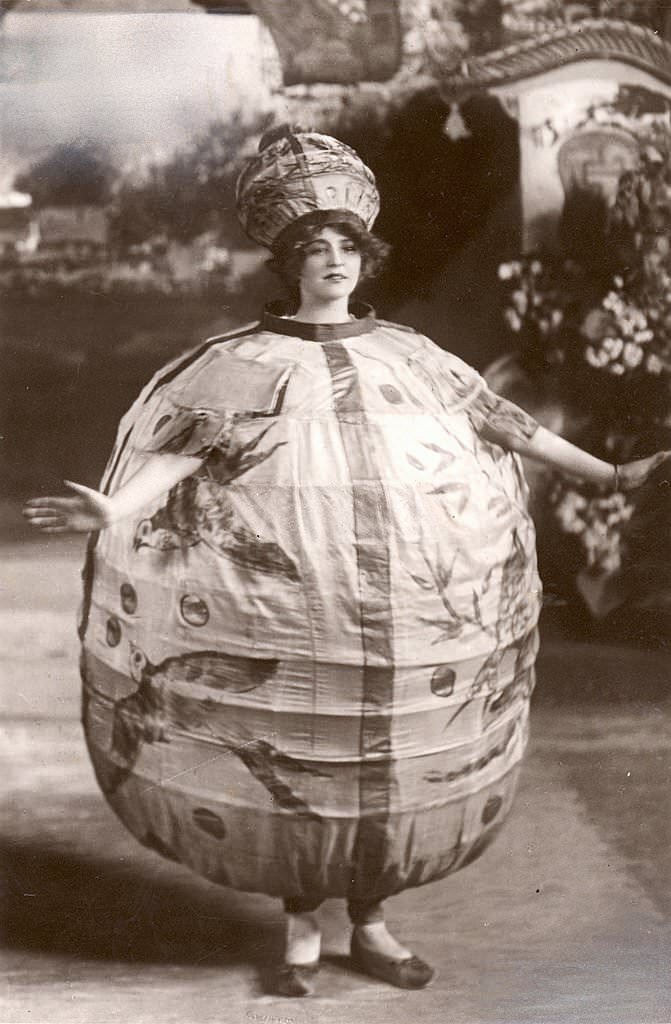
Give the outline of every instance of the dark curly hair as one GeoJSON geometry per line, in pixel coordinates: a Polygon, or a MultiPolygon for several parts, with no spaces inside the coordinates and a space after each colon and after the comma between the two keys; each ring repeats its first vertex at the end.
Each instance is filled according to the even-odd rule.
{"type": "Polygon", "coordinates": [[[303,215],[283,230],[273,245],[271,258],[266,265],[282,279],[292,302],[296,303],[300,300],[299,280],[305,256],[305,248],[327,227],[339,232],[355,244],[362,258],[360,282],[378,275],[383,268],[390,247],[367,229],[359,217],[346,210],[319,210],[303,215]]]}

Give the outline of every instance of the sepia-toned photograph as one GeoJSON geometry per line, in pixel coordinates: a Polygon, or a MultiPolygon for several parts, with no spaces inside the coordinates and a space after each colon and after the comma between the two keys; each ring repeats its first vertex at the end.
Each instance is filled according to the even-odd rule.
{"type": "Polygon", "coordinates": [[[0,1024],[668,1024],[671,1019],[671,731],[671,6],[658,0],[0,0],[0,563],[0,755],[3,775],[0,1024]]]}

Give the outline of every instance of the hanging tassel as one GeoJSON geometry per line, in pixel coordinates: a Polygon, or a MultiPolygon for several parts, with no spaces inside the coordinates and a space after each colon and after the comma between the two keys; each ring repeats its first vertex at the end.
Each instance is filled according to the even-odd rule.
{"type": "Polygon", "coordinates": [[[450,105],[449,113],[444,123],[443,128],[444,133],[453,141],[457,141],[463,138],[469,138],[472,134],[466,125],[461,114],[458,102],[455,102],[450,105]]]}

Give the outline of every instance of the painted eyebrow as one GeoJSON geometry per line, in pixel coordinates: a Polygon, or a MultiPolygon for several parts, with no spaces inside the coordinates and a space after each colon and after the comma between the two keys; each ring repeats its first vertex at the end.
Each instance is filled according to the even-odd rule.
{"type": "MultiPolygon", "coordinates": [[[[312,248],[324,248],[331,244],[324,240],[317,239],[306,243],[304,247],[306,250],[312,248]]],[[[352,247],[357,248],[356,244],[352,239],[343,238],[342,242],[335,242],[334,245],[339,245],[344,248],[351,246],[352,247]]]]}

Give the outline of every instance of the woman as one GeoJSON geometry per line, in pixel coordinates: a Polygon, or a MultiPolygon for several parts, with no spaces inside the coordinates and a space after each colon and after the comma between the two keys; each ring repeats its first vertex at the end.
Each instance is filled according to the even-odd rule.
{"type": "Polygon", "coordinates": [[[539,427],[526,413],[490,392],[477,372],[410,329],[380,321],[349,299],[361,276],[375,270],[383,249],[369,232],[379,207],[373,175],[350,149],[330,137],[281,129],[264,138],[238,183],[240,217],[250,236],[271,248],[275,266],[290,286],[295,304],[267,310],[261,323],[216,340],[158,372],[124,419],[99,493],[73,483],[74,497],[33,499],[25,510],[33,525],[47,532],[91,530],[81,630],[85,733],[98,779],[113,808],[141,841],[217,882],[284,898],[288,939],[276,989],[287,996],[309,994],[319,962],[320,934],[314,911],[326,897],[345,897],[353,924],[352,958],[358,969],[404,988],[422,988],[434,970],[395,939],[384,925],[383,900],[394,893],[444,876],[475,859],[492,839],[510,808],[526,740],[540,598],[532,529],[518,454],[535,458],[606,488],[637,486],[669,453],[614,468],[539,427]]]}

